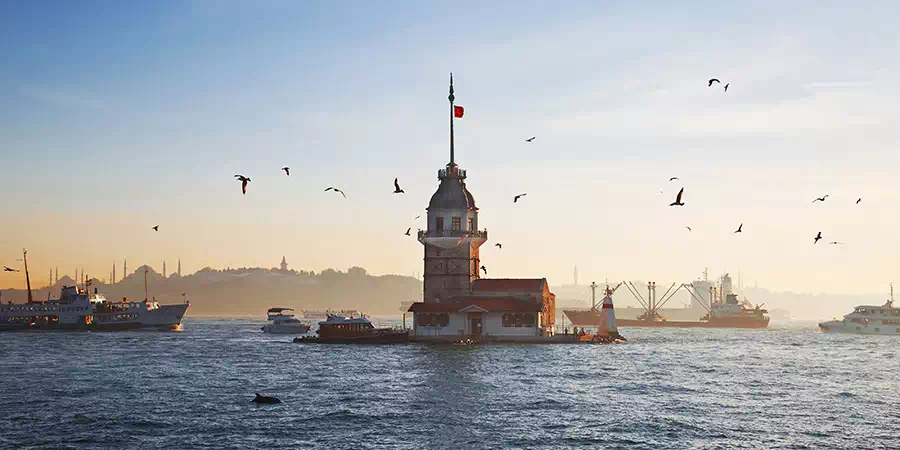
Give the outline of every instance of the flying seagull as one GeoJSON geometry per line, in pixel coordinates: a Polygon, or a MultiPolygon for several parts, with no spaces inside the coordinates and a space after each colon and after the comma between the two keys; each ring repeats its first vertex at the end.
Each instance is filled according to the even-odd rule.
{"type": "Polygon", "coordinates": [[[411,229],[411,227],[407,229],[405,234],[406,236],[410,236],[411,234],[410,235],[411,229]]]}
{"type": "Polygon", "coordinates": [[[248,182],[252,181],[251,180],[251,179],[245,176],[239,174],[234,176],[237,179],[242,182],[242,193],[246,195],[247,186],[248,182]]]}
{"type": "Polygon", "coordinates": [[[159,225],[154,226],[152,228],[153,230],[158,232],[159,230],[159,225]]]}
{"type": "Polygon", "coordinates": [[[415,220],[419,219],[421,216],[422,215],[418,215],[413,219],[415,220]]]}
{"type": "Polygon", "coordinates": [[[817,201],[819,201],[824,202],[829,195],[827,194],[821,197],[816,198],[811,202],[814,203],[817,201]]]}
{"type": "Polygon", "coordinates": [[[708,87],[712,87],[711,86],[714,82],[717,83],[721,83],[719,82],[721,81],[716,78],[712,78],[708,80],[708,87]]]}
{"type": "Polygon", "coordinates": [[[832,241],[830,242],[829,243],[829,244],[834,245],[843,245],[843,242],[836,241],[832,241]]]}
{"type": "Polygon", "coordinates": [[[682,198],[684,190],[683,186],[677,195],[677,196],[675,201],[668,206],[684,206],[684,203],[682,202],[682,198]]]}
{"type": "Polygon", "coordinates": [[[404,190],[400,188],[400,186],[398,182],[398,178],[395,177],[394,184],[395,189],[393,192],[394,194],[405,193],[405,191],[404,190]]]}
{"type": "Polygon", "coordinates": [[[529,138],[525,140],[527,142],[531,142],[537,137],[532,136],[534,137],[529,138]]]}
{"type": "Polygon", "coordinates": [[[820,231],[819,231],[817,235],[814,239],[814,244],[816,244],[821,238],[822,240],[822,235],[820,231]]]}
{"type": "Polygon", "coordinates": [[[690,226],[686,226],[685,228],[690,232],[692,232],[692,230],[690,226]]]}
{"type": "Polygon", "coordinates": [[[739,226],[739,228],[735,231],[733,232],[736,233],[741,233],[742,231],[742,224],[743,226],[742,222],[739,226]]]}
{"type": "Polygon", "coordinates": [[[528,193],[523,193],[514,196],[514,203],[516,203],[520,197],[526,196],[527,194],[528,193]]]}
{"type": "Polygon", "coordinates": [[[485,266],[483,264],[480,268],[483,272],[484,270],[484,274],[487,275],[487,270],[485,266]]]}
{"type": "Polygon", "coordinates": [[[502,244],[500,243],[496,243],[495,246],[501,249],[502,249],[502,244]]]}
{"type": "Polygon", "coordinates": [[[859,204],[860,203],[862,199],[860,198],[858,198],[858,201],[857,199],[856,204],[859,204]]]}
{"type": "Polygon", "coordinates": [[[344,192],[340,189],[333,187],[329,187],[325,189],[325,192],[332,191],[338,192],[342,194],[342,195],[345,199],[347,198],[344,192]]]}
{"type": "Polygon", "coordinates": [[[724,87],[724,91],[727,92],[728,88],[730,84],[731,83],[726,83],[726,85],[724,87]]]}
{"type": "Polygon", "coordinates": [[[669,181],[671,182],[672,181],[677,180],[680,178],[676,177],[670,177],[669,181]]]}
{"type": "Polygon", "coordinates": [[[290,174],[290,168],[288,167],[283,167],[281,170],[285,171],[286,175],[289,176],[290,174]]]}
{"type": "Polygon", "coordinates": [[[4,267],[4,271],[7,272],[19,272],[19,270],[15,269],[5,266],[4,267]]]}

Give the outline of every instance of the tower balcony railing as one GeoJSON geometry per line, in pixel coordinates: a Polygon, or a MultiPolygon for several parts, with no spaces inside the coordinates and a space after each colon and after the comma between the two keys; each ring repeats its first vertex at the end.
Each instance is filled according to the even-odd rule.
{"type": "Polygon", "coordinates": [[[425,238],[458,238],[467,237],[485,239],[489,238],[487,230],[476,230],[472,231],[464,230],[418,230],[418,239],[421,240],[425,238]]]}
{"type": "MultiPolygon", "coordinates": [[[[455,166],[452,170],[451,174],[454,174],[460,178],[466,178],[466,169],[460,169],[455,166]]],[[[438,169],[438,177],[442,179],[448,177],[448,169],[438,169]]]]}

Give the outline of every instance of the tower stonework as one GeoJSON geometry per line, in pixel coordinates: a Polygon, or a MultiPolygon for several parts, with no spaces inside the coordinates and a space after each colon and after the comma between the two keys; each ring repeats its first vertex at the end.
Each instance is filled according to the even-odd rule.
{"type": "Polygon", "coordinates": [[[478,229],[478,209],[475,204],[474,198],[465,185],[466,173],[454,164],[448,164],[447,168],[439,171],[438,177],[441,181],[438,189],[432,197],[427,210],[428,226],[427,230],[419,232],[419,239],[424,245],[424,299],[426,303],[445,301],[457,296],[471,295],[471,283],[480,277],[480,261],[479,248],[487,239],[487,232],[478,229]]]}

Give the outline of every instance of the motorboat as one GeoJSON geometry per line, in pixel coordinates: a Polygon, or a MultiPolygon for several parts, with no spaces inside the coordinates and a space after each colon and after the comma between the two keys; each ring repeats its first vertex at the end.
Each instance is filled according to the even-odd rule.
{"type": "Polygon", "coordinates": [[[267,319],[270,323],[266,324],[261,328],[263,332],[275,334],[305,334],[311,329],[310,325],[302,322],[295,317],[293,308],[274,307],[267,310],[267,319]]]}

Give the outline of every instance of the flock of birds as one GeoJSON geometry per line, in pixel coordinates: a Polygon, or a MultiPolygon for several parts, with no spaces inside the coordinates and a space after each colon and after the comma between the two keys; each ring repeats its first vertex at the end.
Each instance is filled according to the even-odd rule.
{"type": "MultiPolygon", "coordinates": [[[[679,191],[674,202],[673,202],[668,205],[677,207],[686,205],[683,201],[684,187],[682,187],[679,191]]],[[[826,194],[821,197],[814,198],[811,203],[821,202],[825,202],[830,195],[826,194]]],[[[813,244],[817,244],[822,238],[822,234],[820,230],[814,238],[813,244]]],[[[737,229],[732,233],[742,233],[743,222],[741,223],[737,229]]],[[[845,243],[838,241],[829,241],[828,243],[832,245],[842,245],[845,243]]],[[[678,177],[670,177],[669,182],[678,180],[678,177]]],[[[855,204],[857,205],[861,203],[862,199],[861,197],[856,200],[855,204]]],[[[690,226],[685,227],[689,232],[692,231],[690,226]]]]}

